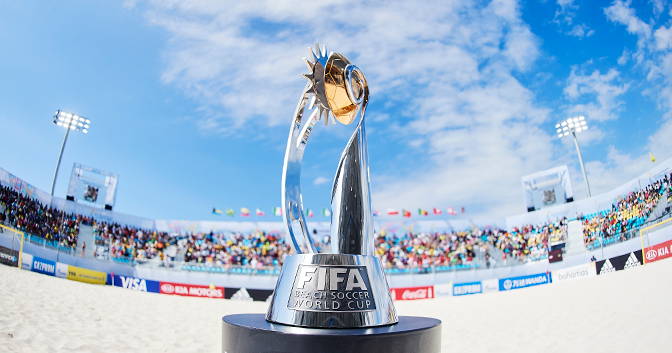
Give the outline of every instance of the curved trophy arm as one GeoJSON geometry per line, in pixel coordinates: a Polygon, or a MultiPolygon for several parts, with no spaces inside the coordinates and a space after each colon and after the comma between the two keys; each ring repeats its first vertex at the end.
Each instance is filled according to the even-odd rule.
{"type": "Polygon", "coordinates": [[[373,222],[372,218],[368,154],[364,117],[367,101],[360,106],[361,112],[361,118],[340,159],[332,189],[331,209],[332,215],[332,222],[330,231],[331,237],[332,253],[363,255],[374,256],[375,242],[373,231],[373,222]]]}
{"type": "Polygon", "coordinates": [[[318,253],[307,228],[302,202],[300,186],[301,164],[307,140],[312,129],[319,118],[319,110],[314,111],[301,131],[301,124],[306,104],[311,94],[310,90],[311,85],[309,82],[304,90],[295,111],[293,120],[290,129],[283,167],[282,182],[282,207],[283,219],[286,224],[292,243],[294,251],[298,254],[309,253],[318,253]],[[293,226],[296,221],[300,224],[302,239],[300,235],[295,233],[293,226]],[[307,248],[302,248],[301,244],[305,244],[307,248]]]}

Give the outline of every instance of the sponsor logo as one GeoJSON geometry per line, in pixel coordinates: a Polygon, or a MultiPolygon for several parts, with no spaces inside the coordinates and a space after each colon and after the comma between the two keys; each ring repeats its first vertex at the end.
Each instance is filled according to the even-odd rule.
{"type": "Polygon", "coordinates": [[[571,267],[555,271],[552,272],[552,278],[553,282],[557,282],[576,279],[581,278],[594,276],[596,275],[595,262],[590,263],[571,267]]]}
{"type": "Polygon", "coordinates": [[[456,284],[453,287],[453,295],[455,296],[468,295],[473,294],[482,293],[482,286],[481,282],[474,282],[470,283],[456,284]]]}
{"type": "Polygon", "coordinates": [[[426,287],[399,288],[391,289],[391,295],[393,300],[410,300],[427,299],[434,298],[433,291],[433,286],[424,286],[426,287]],[[401,293],[400,297],[397,293],[401,293]]]}
{"type": "Polygon", "coordinates": [[[24,252],[21,257],[21,268],[28,271],[32,270],[33,256],[30,254],[24,252]]]}
{"type": "Polygon", "coordinates": [[[60,278],[67,278],[67,277],[69,266],[66,264],[61,263],[57,262],[56,265],[56,271],[55,275],[60,278]]]}
{"type": "Polygon", "coordinates": [[[300,265],[295,278],[287,307],[294,310],[315,311],[370,311],[376,309],[367,271],[365,266],[334,266],[300,265]]]}
{"type": "Polygon", "coordinates": [[[453,295],[453,283],[451,282],[447,284],[435,284],[434,287],[435,296],[448,296],[453,295]]]}
{"type": "Polygon", "coordinates": [[[607,259],[601,269],[599,273],[600,275],[608,273],[612,273],[616,271],[615,267],[612,264],[609,259],[607,259]]]}
{"type": "Polygon", "coordinates": [[[253,299],[247,291],[246,288],[241,288],[232,295],[231,300],[246,301],[253,301],[253,299]]]}
{"type": "Polygon", "coordinates": [[[100,284],[105,285],[107,282],[107,273],[87,269],[74,266],[68,266],[67,279],[87,283],[96,284],[100,284]]]}
{"type": "Polygon", "coordinates": [[[548,274],[544,273],[539,274],[502,279],[499,280],[500,286],[500,290],[509,290],[527,287],[550,283],[550,279],[548,274]]]}
{"type": "Polygon", "coordinates": [[[629,257],[624,266],[624,269],[627,269],[635,267],[640,266],[642,265],[638,259],[636,257],[634,253],[630,253],[629,257]]]}
{"type": "Polygon", "coordinates": [[[172,294],[176,291],[175,290],[174,286],[168,283],[162,283],[160,287],[161,294],[162,293],[168,294],[172,294]]]}
{"type": "Polygon", "coordinates": [[[55,269],[56,265],[55,262],[47,260],[34,256],[32,266],[32,271],[53,276],[55,275],[55,269]]]}
{"type": "Polygon", "coordinates": [[[207,286],[171,283],[161,282],[160,287],[160,293],[167,294],[171,294],[183,296],[203,297],[212,298],[224,298],[224,288],[220,287],[216,287],[212,288],[207,286]]]}
{"type": "Polygon", "coordinates": [[[482,293],[496,292],[499,291],[499,283],[498,279],[488,279],[490,280],[485,280],[481,281],[482,287],[482,293]]]}
{"type": "Polygon", "coordinates": [[[672,240],[671,240],[646,248],[645,251],[646,262],[652,262],[661,260],[667,258],[672,257],[672,240]]]}
{"type": "Polygon", "coordinates": [[[135,278],[131,277],[119,276],[121,281],[121,286],[124,288],[134,290],[147,292],[147,285],[145,280],[143,279],[135,278]]]}

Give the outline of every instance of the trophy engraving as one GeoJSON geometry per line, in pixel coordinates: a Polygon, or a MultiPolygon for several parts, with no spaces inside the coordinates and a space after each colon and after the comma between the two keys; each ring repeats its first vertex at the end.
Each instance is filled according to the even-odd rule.
{"type": "Polygon", "coordinates": [[[336,53],[327,54],[326,45],[321,50],[316,43],[316,53],[311,49],[311,60],[303,59],[311,72],[303,76],[308,80],[297,106],[290,129],[283,170],[282,185],[283,217],[295,254],[286,258],[266,317],[267,321],[297,326],[346,328],[367,327],[395,324],[398,320],[380,260],[374,256],[374,242],[367,146],[365,128],[365,112],[369,97],[369,89],[363,72],[343,55],[336,53]],[[327,127],[330,121],[349,125],[359,117],[359,121],[341,156],[336,172],[331,197],[331,253],[318,253],[308,231],[303,209],[300,187],[301,162],[310,134],[322,118],[327,127]],[[305,109],[315,109],[301,128],[305,109]]]}

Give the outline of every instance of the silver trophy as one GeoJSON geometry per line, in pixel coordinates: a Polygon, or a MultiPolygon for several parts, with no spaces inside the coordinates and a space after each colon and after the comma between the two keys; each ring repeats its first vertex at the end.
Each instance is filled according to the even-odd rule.
{"type": "Polygon", "coordinates": [[[284,162],[282,182],[282,198],[283,216],[295,254],[286,257],[266,318],[268,322],[315,328],[348,328],[369,327],[395,324],[398,320],[381,262],[374,254],[374,240],[367,147],[364,118],[369,95],[367,83],[362,71],[341,54],[333,53],[327,54],[326,45],[321,50],[316,43],[316,53],[310,50],[313,61],[303,59],[312,73],[304,75],[308,80],[296,109],[290,130],[284,162]],[[351,124],[358,116],[360,120],[340,159],[332,189],[331,208],[331,253],[318,253],[308,231],[303,209],[300,182],[301,165],[304,152],[311,131],[322,118],[327,126],[330,118],[344,124],[351,124]],[[303,115],[307,105],[313,112],[302,127],[303,115]]]}

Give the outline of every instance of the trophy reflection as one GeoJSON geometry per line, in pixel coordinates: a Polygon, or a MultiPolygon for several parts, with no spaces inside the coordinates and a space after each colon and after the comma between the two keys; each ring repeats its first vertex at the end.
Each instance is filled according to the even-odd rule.
{"type": "Polygon", "coordinates": [[[288,256],[285,260],[266,318],[270,322],[299,326],[321,328],[345,328],[368,327],[395,324],[398,320],[380,260],[374,256],[374,241],[365,122],[365,112],[369,97],[369,90],[364,74],[343,55],[336,53],[327,54],[326,46],[321,49],[316,44],[316,52],[311,51],[311,60],[303,59],[311,72],[304,75],[308,80],[297,106],[290,129],[283,169],[282,190],[283,219],[287,227],[288,237],[296,254],[288,256]],[[359,121],[342,154],[337,168],[331,196],[331,253],[318,253],[308,230],[303,210],[300,186],[301,162],[310,134],[317,123],[324,118],[325,126],[336,121],[346,125],[353,123],[359,116],[359,121]],[[305,110],[313,110],[308,119],[302,123],[305,110]]]}

